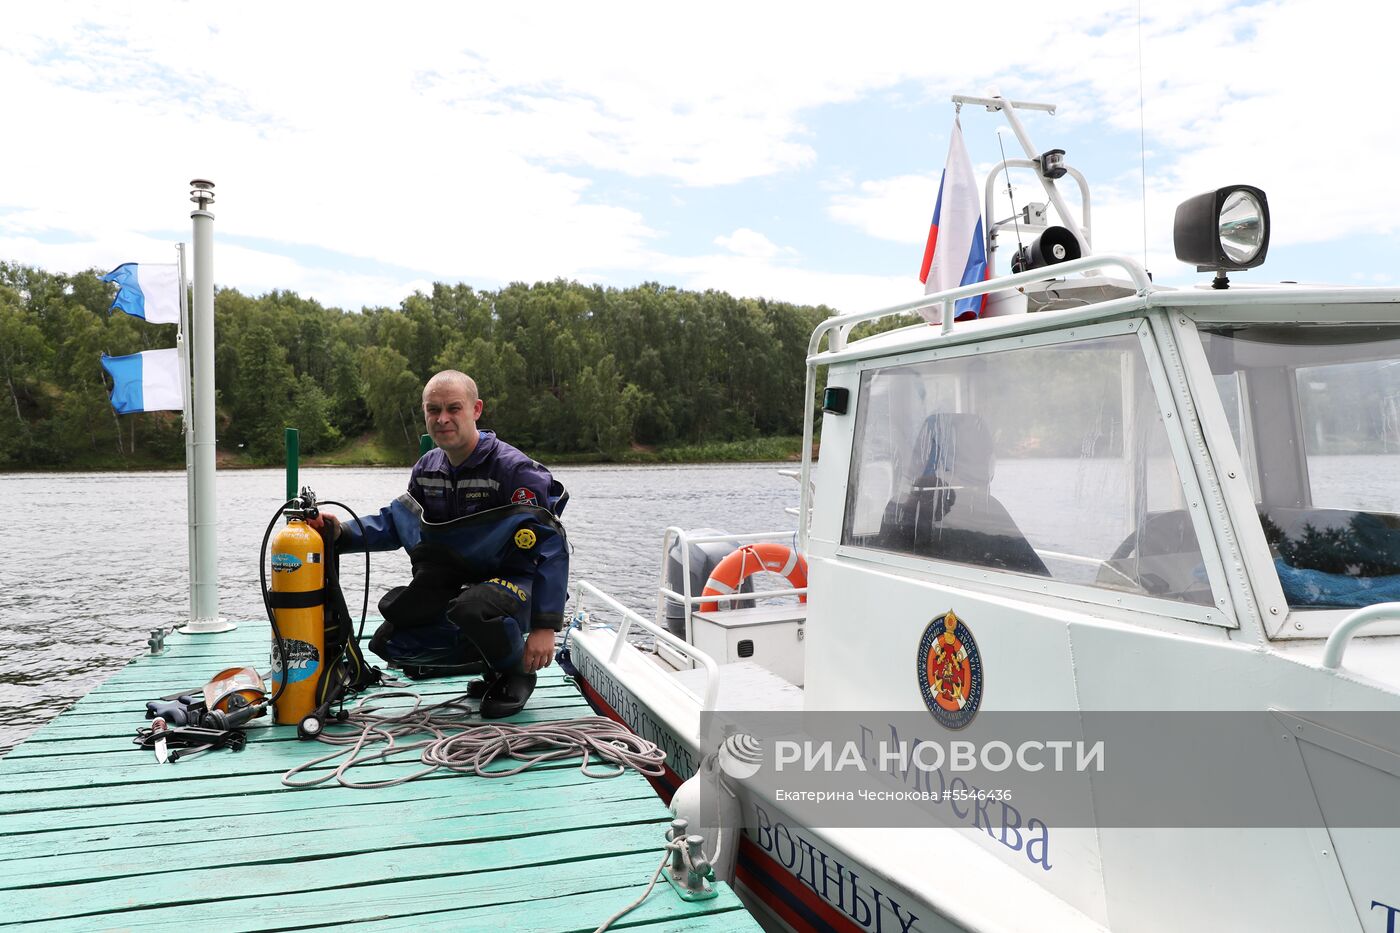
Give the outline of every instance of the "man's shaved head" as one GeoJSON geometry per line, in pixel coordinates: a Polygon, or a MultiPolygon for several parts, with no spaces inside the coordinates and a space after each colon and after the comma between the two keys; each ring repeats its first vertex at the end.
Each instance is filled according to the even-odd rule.
{"type": "Polygon", "coordinates": [[[475,402],[479,397],[477,385],[471,377],[459,371],[453,370],[444,370],[434,375],[424,387],[423,394],[425,400],[431,390],[438,387],[452,386],[461,388],[466,394],[468,402],[475,402]]]}
{"type": "Polygon", "coordinates": [[[470,377],[459,371],[449,370],[435,374],[424,387],[422,401],[426,427],[439,448],[446,453],[451,464],[455,466],[464,461],[476,447],[479,437],[476,423],[484,410],[476,384],[470,377]]]}

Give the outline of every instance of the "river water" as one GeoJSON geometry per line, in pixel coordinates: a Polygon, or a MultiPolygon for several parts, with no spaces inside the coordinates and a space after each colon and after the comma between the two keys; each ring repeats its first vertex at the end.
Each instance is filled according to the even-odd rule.
{"type": "MultiPolygon", "coordinates": [[[[188,610],[186,488],[184,473],[0,474],[0,498],[6,519],[0,526],[0,755],[146,649],[150,630],[182,621],[188,610]]],[[[669,525],[718,528],[730,533],[792,530],[796,520],[783,509],[797,504],[799,486],[774,463],[675,466],[573,467],[553,470],[572,495],[563,517],[573,549],[571,578],[589,580],[649,618],[654,607],[663,531],[669,525]]],[[[284,497],[286,479],[281,469],[218,472],[219,614],[250,626],[266,626],[259,587],[258,554],[265,527],[284,497]]],[[[300,483],[312,486],[320,498],[340,500],[362,514],[374,512],[404,490],[408,468],[304,468],[300,483]]],[[[409,564],[402,551],[372,555],[370,577],[370,613],[384,591],[408,579],[409,564]]],[[[359,557],[342,562],[345,595],[357,619],[362,598],[362,561],[359,557]]],[[[229,665],[266,662],[260,658],[228,658],[229,665]]]]}

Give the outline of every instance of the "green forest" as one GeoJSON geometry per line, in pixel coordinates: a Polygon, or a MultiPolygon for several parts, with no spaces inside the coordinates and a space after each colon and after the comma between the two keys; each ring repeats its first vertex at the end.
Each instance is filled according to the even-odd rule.
{"type": "MultiPolygon", "coordinates": [[[[810,333],[830,309],[645,284],[620,290],[560,280],[486,291],[444,283],[406,297],[397,308],[378,307],[352,313],[278,290],[258,297],[220,288],[214,297],[219,457],[222,465],[280,463],[285,425],[299,428],[302,453],[329,463],[409,463],[418,455],[421,386],[433,372],[451,367],[476,378],[486,407],[480,423],[536,457],[579,460],[771,458],[780,447],[764,441],[781,438],[793,454],[800,445],[805,352],[810,333]]],[[[6,396],[0,406],[0,470],[182,467],[185,458],[179,411],[117,416],[109,404],[110,383],[98,358],[176,345],[176,328],[108,311],[116,290],[93,270],[69,275],[0,261],[0,371],[6,396]]]]}

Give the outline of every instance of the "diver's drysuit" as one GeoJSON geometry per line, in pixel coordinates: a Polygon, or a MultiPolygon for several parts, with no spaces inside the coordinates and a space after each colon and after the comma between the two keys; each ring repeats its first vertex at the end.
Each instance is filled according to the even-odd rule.
{"type": "Polygon", "coordinates": [[[545,468],[485,430],[471,456],[454,468],[440,449],[429,451],[414,467],[407,492],[378,513],[363,520],[364,531],[345,523],[336,546],[340,552],[405,548],[413,566],[412,583],[389,591],[378,604],[385,621],[369,644],[372,651],[414,676],[512,670],[522,662],[525,635],[533,628],[561,629],[567,588],[568,550],[564,530],[558,519],[569,496],[545,468]]]}

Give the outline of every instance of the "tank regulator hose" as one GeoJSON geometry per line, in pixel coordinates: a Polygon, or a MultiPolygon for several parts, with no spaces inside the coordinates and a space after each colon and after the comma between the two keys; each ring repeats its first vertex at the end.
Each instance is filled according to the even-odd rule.
{"type": "MultiPolygon", "coordinates": [[[[362,639],[367,615],[368,598],[369,594],[370,560],[369,550],[365,550],[364,554],[365,560],[365,575],[361,618],[357,635],[357,639],[362,639]]],[[[324,500],[317,505],[332,505],[343,509],[348,512],[356,524],[357,530],[363,540],[365,531],[363,522],[355,511],[345,504],[334,500],[324,500]]]]}
{"type": "MultiPolygon", "coordinates": [[[[280,505],[269,522],[262,540],[259,557],[259,570],[261,590],[265,610],[273,632],[275,649],[277,653],[277,667],[273,670],[285,672],[287,662],[285,645],[270,599],[270,591],[267,578],[267,548],[273,531],[278,521],[292,504],[300,501],[299,497],[293,497],[280,505]]],[[[287,676],[278,677],[278,685],[274,694],[268,702],[273,705],[280,697],[287,683],[287,676]]]]}

